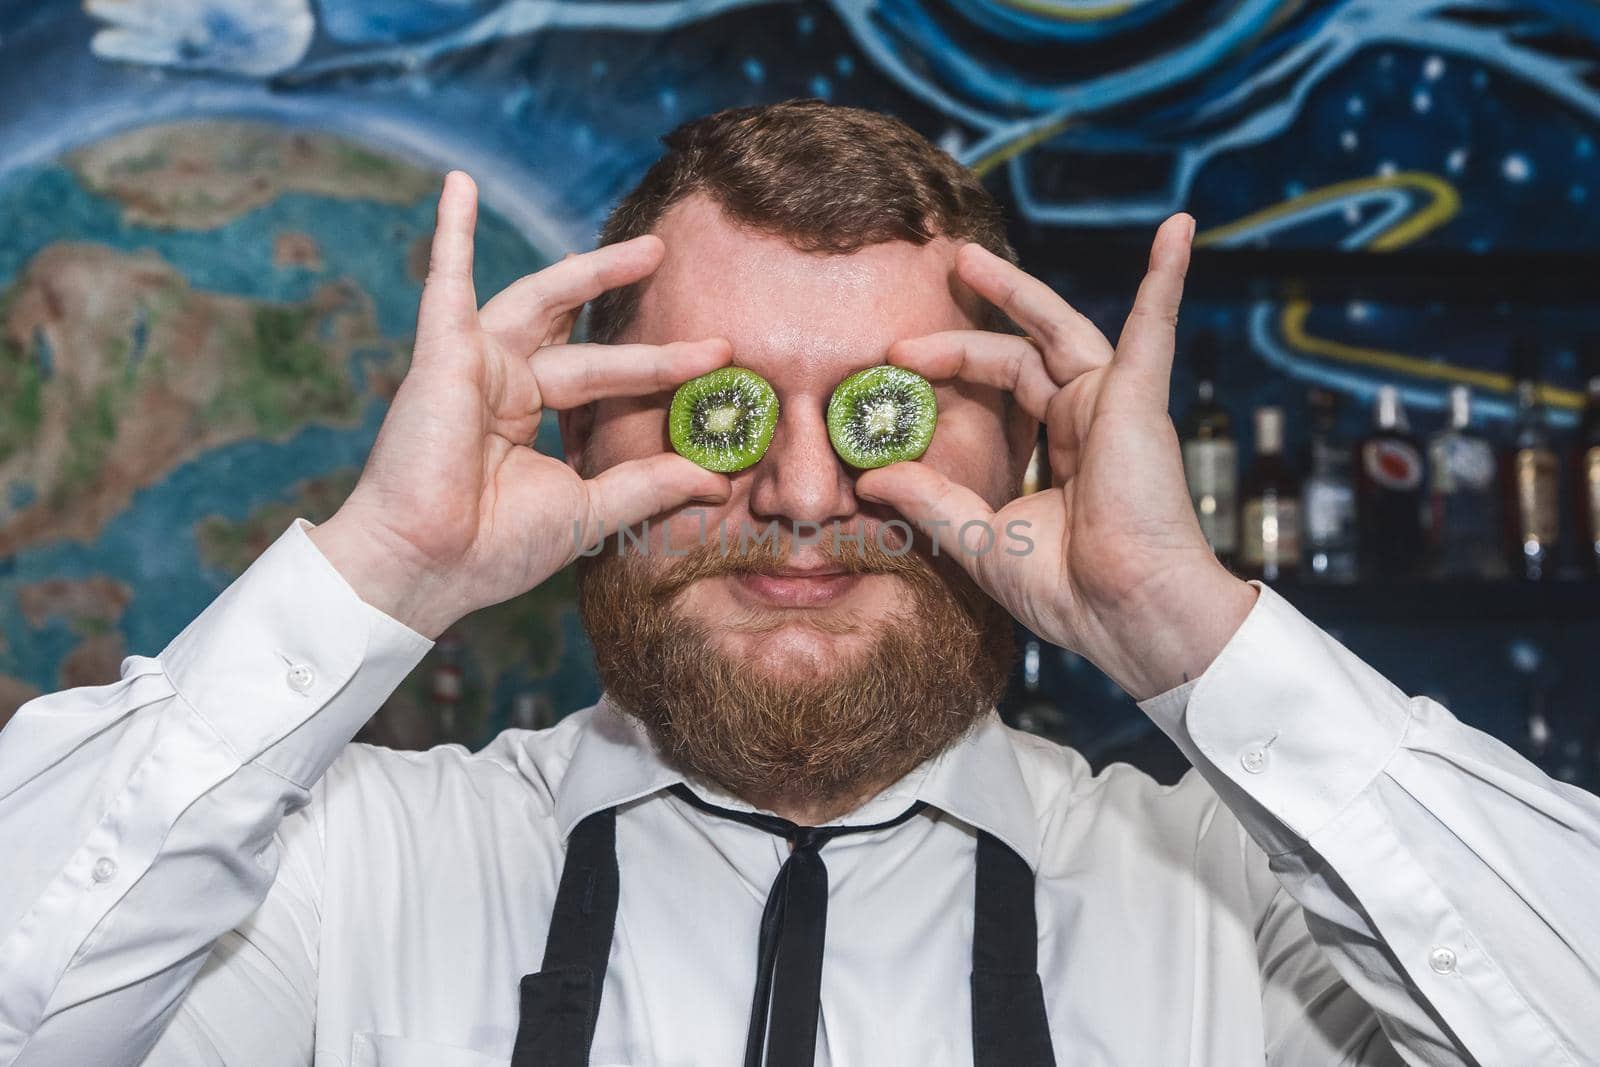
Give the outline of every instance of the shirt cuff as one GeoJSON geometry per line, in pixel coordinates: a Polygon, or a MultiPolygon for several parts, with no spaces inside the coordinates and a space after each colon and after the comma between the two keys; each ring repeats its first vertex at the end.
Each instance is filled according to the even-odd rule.
{"type": "Polygon", "coordinates": [[[1411,717],[1411,698],[1309,620],[1272,588],[1253,581],[1260,595],[1243,623],[1200,677],[1138,704],[1215,785],[1219,776],[1235,787],[1218,789],[1226,802],[1237,790],[1255,803],[1232,806],[1246,828],[1271,853],[1301,848],[1369,786],[1399,748],[1411,717]]]}
{"type": "Polygon", "coordinates": [[[294,732],[295,740],[261,761],[297,784],[309,786],[433,645],[432,641],[362,600],[305,533],[314,524],[297,517],[285,532],[167,646],[158,657],[175,691],[244,762],[254,761],[294,732]]]}

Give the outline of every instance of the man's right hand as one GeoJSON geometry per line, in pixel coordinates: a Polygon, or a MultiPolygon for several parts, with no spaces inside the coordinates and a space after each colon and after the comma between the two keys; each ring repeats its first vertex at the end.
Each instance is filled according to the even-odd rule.
{"type": "Polygon", "coordinates": [[[651,395],[730,362],[731,347],[725,339],[610,345],[568,343],[582,305],[604,291],[645,278],[662,262],[665,244],[652,234],[574,255],[520,279],[479,309],[471,276],[478,191],[467,174],[454,170],[445,178],[420,307],[413,356],[357,484],[337,513],[308,535],[363,599],[430,639],[473,610],[512,598],[538,585],[610,532],[691,501],[724,502],[730,491],[729,480],[671,452],[621,463],[586,481],[565,463],[532,449],[544,408],[571,409],[607,396],[651,395]]]}

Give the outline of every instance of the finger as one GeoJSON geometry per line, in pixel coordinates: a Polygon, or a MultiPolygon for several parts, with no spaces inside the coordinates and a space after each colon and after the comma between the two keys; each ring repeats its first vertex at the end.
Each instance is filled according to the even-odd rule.
{"type": "Polygon", "coordinates": [[[565,344],[569,342],[576,324],[579,312],[577,308],[562,313],[553,320],[547,332],[545,340],[545,344],[565,344]]]}
{"type": "Polygon", "coordinates": [[[1158,230],[1152,245],[1148,271],[1141,284],[1119,340],[1115,362],[1120,372],[1125,369],[1162,408],[1166,407],[1174,352],[1176,327],[1195,223],[1192,216],[1180,212],[1168,218],[1158,230]]]}
{"type": "Polygon", "coordinates": [[[897,340],[889,347],[886,357],[888,362],[914,371],[931,380],[956,379],[1007,390],[1014,394],[1023,410],[1041,422],[1045,421],[1048,403],[1061,386],[1047,374],[1039,348],[1024,337],[982,331],[954,330],[897,340]]]}
{"type": "Polygon", "coordinates": [[[969,242],[956,251],[957,274],[974,290],[1001,309],[1039,343],[1048,370],[1057,381],[1064,382],[1082,372],[1074,368],[1085,365],[1104,365],[1112,358],[1112,346],[1088,318],[1082,315],[1048,285],[974,242],[969,242]]]}
{"type": "Polygon", "coordinates": [[[477,209],[477,187],[469,175],[459,170],[453,170],[446,175],[437,206],[436,223],[430,246],[429,263],[419,307],[417,335],[420,340],[435,334],[450,334],[473,328],[476,322],[477,306],[473,283],[474,234],[477,209]]]}
{"type": "Polygon", "coordinates": [[[577,407],[607,396],[643,396],[673,388],[687,380],[727,364],[731,357],[731,344],[723,338],[671,342],[663,345],[578,343],[544,346],[530,359],[542,406],[560,410],[577,407]]]}
{"type": "MultiPolygon", "coordinates": [[[[567,310],[554,318],[544,340],[544,344],[564,344],[569,341],[582,309],[580,305],[567,310]]],[[[577,252],[569,251],[563,256],[563,260],[570,259],[576,256],[577,252]]]]}
{"type": "Polygon", "coordinates": [[[856,478],[856,496],[894,508],[945,552],[958,556],[964,569],[976,577],[975,566],[991,554],[982,550],[984,539],[995,535],[994,525],[995,513],[983,498],[969,488],[953,481],[931,466],[917,461],[906,461],[863,472],[856,478]]]}
{"type": "Polygon", "coordinates": [[[606,245],[588,252],[575,254],[515,281],[491,299],[478,314],[484,329],[501,337],[514,350],[529,354],[544,341],[554,320],[564,313],[575,310],[602,293],[648,276],[663,261],[665,242],[651,233],[625,241],[606,245]]]}
{"type": "Polygon", "coordinates": [[[609,534],[681,505],[697,501],[715,504],[725,503],[732,491],[728,477],[705,469],[674,453],[661,453],[647,458],[627,461],[607,469],[584,483],[588,496],[588,510],[583,532],[584,548],[591,547],[609,534]]]}

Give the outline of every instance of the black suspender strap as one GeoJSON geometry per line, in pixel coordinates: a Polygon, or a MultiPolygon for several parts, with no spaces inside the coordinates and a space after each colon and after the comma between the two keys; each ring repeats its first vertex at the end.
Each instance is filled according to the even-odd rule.
{"type": "MultiPolygon", "coordinates": [[[[510,1067],[587,1067],[612,941],[619,896],[619,879],[615,842],[615,808],[587,816],[572,832],[553,910],[541,971],[522,978],[519,1024],[510,1067]]],[[[1041,982],[1037,972],[1037,928],[1034,906],[1034,875],[1024,860],[999,839],[979,830],[975,882],[975,916],[971,978],[974,1067],[1055,1067],[1041,982]]]]}
{"type": "Polygon", "coordinates": [[[975,917],[971,982],[974,1059],[975,1067],[1054,1067],[1054,1059],[1042,987],[1037,971],[1037,932],[1033,873],[1023,858],[993,835],[979,830],[975,882],[975,917]]]}
{"type": "Polygon", "coordinates": [[[599,811],[580,821],[571,834],[551,919],[541,971],[523,977],[520,987],[520,1019],[512,1056],[512,1067],[583,1067],[588,1063],[613,936],[620,886],[615,844],[615,808],[599,811]]]}

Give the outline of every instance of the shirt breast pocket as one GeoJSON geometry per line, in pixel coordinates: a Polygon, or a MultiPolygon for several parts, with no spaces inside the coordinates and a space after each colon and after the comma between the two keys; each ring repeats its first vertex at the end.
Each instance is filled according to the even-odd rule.
{"type": "Polygon", "coordinates": [[[355,1034],[353,1045],[352,1067],[508,1067],[510,1059],[477,1050],[402,1037],[364,1032],[355,1034]]]}

